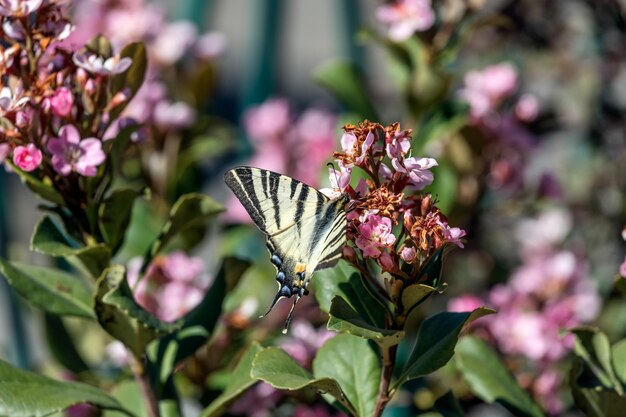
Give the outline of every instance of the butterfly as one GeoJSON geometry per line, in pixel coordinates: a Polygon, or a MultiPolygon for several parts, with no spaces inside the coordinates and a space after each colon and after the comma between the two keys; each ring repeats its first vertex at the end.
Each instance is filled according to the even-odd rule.
{"type": "Polygon", "coordinates": [[[347,194],[332,200],[314,188],[287,176],[259,168],[240,166],[227,171],[224,176],[225,182],[242,204],[258,228],[266,234],[270,260],[277,270],[276,278],[279,289],[267,313],[268,314],[280,299],[295,296],[295,300],[289,313],[282,333],[287,332],[295,306],[301,297],[308,294],[307,287],[315,271],[335,265],[342,256],[342,250],[346,240],[346,206],[349,200],[347,194]]]}

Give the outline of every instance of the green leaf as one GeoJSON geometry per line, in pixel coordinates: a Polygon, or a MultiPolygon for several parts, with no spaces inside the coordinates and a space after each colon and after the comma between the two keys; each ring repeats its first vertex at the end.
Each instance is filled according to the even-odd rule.
{"type": "Polygon", "coordinates": [[[444,417],[465,417],[465,414],[459,403],[452,390],[449,390],[447,393],[440,397],[435,401],[434,408],[437,411],[444,417]]]}
{"type": "Polygon", "coordinates": [[[313,370],[316,378],[331,378],[337,382],[358,416],[369,416],[373,413],[378,392],[381,373],[381,366],[378,355],[368,340],[347,334],[340,334],[325,343],[319,350],[313,362],[313,370]]]}
{"type": "Polygon", "coordinates": [[[147,57],[145,45],[141,42],[135,42],[127,45],[120,54],[121,59],[127,57],[132,59],[132,64],[125,72],[115,75],[111,81],[111,91],[113,96],[124,89],[129,90],[129,96],[126,102],[116,107],[111,111],[110,119],[115,120],[124,109],[128,103],[135,95],[143,83],[145,77],[147,66],[147,57]]]}
{"type": "Polygon", "coordinates": [[[139,194],[137,191],[130,189],[123,189],[112,192],[102,203],[99,208],[99,226],[102,234],[105,240],[111,248],[112,253],[117,252],[123,241],[129,224],[133,206],[135,200],[139,194]]]}
{"type": "Polygon", "coordinates": [[[264,349],[258,343],[254,342],[251,346],[246,349],[241,358],[229,376],[229,380],[223,392],[216,398],[212,402],[201,414],[202,417],[217,417],[222,415],[233,402],[243,394],[246,390],[257,382],[255,378],[251,376],[253,360],[257,354],[264,349]]]}
{"type": "Polygon", "coordinates": [[[136,358],[140,358],[144,352],[147,345],[154,339],[173,332],[178,328],[180,324],[170,324],[161,321],[137,304],[133,297],[132,293],[125,276],[125,268],[120,265],[113,265],[107,268],[97,282],[97,292],[95,298],[95,309],[99,323],[110,335],[119,340],[132,351],[136,358]]]}
{"type": "MultiPolygon", "coordinates": [[[[13,367],[0,359],[0,381],[2,381],[2,389],[0,389],[0,416],[20,417],[43,416],[61,411],[72,405],[83,403],[90,403],[102,408],[115,409],[124,411],[119,402],[104,392],[95,387],[76,382],[62,382],[13,367]]],[[[124,412],[131,417],[131,412],[124,412]]]]}
{"type": "Polygon", "coordinates": [[[427,285],[421,284],[413,284],[404,288],[401,295],[401,301],[404,313],[407,316],[413,309],[419,305],[429,297],[431,293],[432,293],[438,290],[433,287],[427,285]]]}
{"type": "Polygon", "coordinates": [[[105,37],[101,35],[97,35],[86,43],[85,47],[88,51],[92,53],[100,56],[106,59],[110,58],[113,54],[112,46],[109,40],[105,37]]]}
{"type": "Polygon", "coordinates": [[[605,389],[601,384],[589,384],[589,371],[581,358],[577,357],[574,361],[570,373],[570,386],[575,405],[589,417],[619,417],[623,416],[623,412],[626,408],[626,397],[621,396],[614,391],[605,389]]]}
{"type": "Polygon", "coordinates": [[[171,239],[177,235],[196,229],[204,229],[208,221],[224,210],[224,207],[208,196],[196,193],[190,193],[180,197],[172,207],[168,220],[164,226],[159,236],[153,244],[150,253],[150,258],[154,257],[171,239]]]}
{"type": "Polygon", "coordinates": [[[338,265],[333,268],[324,269],[315,273],[312,283],[315,289],[315,295],[322,310],[326,312],[330,312],[331,304],[333,299],[338,296],[345,300],[357,313],[369,323],[379,328],[384,328],[385,318],[385,310],[381,303],[373,297],[363,283],[361,278],[358,272],[344,261],[340,261],[338,265]]]}
{"type": "Polygon", "coordinates": [[[612,350],[612,360],[616,375],[619,380],[622,384],[626,384],[626,339],[622,339],[613,345],[612,350]]]}
{"type": "Polygon", "coordinates": [[[458,175],[454,169],[444,159],[439,159],[439,165],[433,168],[433,172],[435,179],[432,184],[428,187],[427,192],[430,192],[437,200],[437,207],[444,213],[450,212],[456,202],[458,185],[458,175]]]}
{"type": "Polygon", "coordinates": [[[449,312],[442,312],[424,320],[419,329],[416,342],[403,371],[394,387],[398,386],[408,381],[431,373],[444,366],[452,357],[461,331],[465,325],[483,316],[494,313],[496,311],[482,307],[470,312],[459,313],[449,312]]]}
{"type": "Polygon", "coordinates": [[[424,280],[422,283],[430,286],[436,288],[440,288],[442,283],[441,284],[441,279],[442,263],[444,252],[445,246],[443,246],[435,252],[430,258],[427,263],[422,269],[419,273],[417,278],[421,281],[424,280]]]}
{"type": "Polygon", "coordinates": [[[76,259],[80,261],[91,275],[95,277],[99,276],[105,268],[109,265],[111,257],[110,249],[105,244],[97,244],[89,246],[82,246],[77,242],[66,234],[62,227],[55,222],[50,216],[44,215],[42,219],[36,225],[31,241],[31,249],[37,252],[51,256],[68,258],[69,260],[76,259]]]}
{"type": "Polygon", "coordinates": [[[91,292],[85,283],[78,278],[62,271],[47,267],[26,265],[19,263],[0,260],[0,272],[5,276],[12,287],[31,304],[53,314],[77,316],[88,318],[94,318],[91,302],[91,292]]]}
{"type": "Polygon", "coordinates": [[[345,60],[337,60],[318,67],[313,74],[315,81],[327,89],[349,110],[360,114],[362,118],[373,120],[379,120],[377,113],[366,92],[367,90],[363,82],[362,77],[356,66],[345,60]]]}
{"type": "Polygon", "coordinates": [[[618,379],[613,368],[613,361],[610,343],[607,336],[602,332],[595,328],[583,327],[579,327],[572,330],[576,337],[574,349],[576,355],[583,359],[591,371],[604,387],[610,389],[614,389],[618,394],[623,395],[624,391],[620,381],[618,379]]]}
{"type": "Polygon", "coordinates": [[[67,369],[76,375],[89,370],[89,368],[82,358],[75,345],[61,318],[57,316],[49,314],[45,314],[45,328],[46,338],[48,343],[47,347],[57,361],[67,369]]]}
{"type": "Polygon", "coordinates": [[[271,347],[262,350],[256,356],[252,363],[252,370],[250,374],[252,378],[259,379],[279,389],[294,391],[305,389],[313,389],[318,392],[330,394],[349,410],[353,409],[337,382],[333,378],[323,377],[314,377],[283,350],[275,347],[271,347]]]}
{"type": "Polygon", "coordinates": [[[342,298],[338,296],[332,300],[330,311],[330,318],[326,327],[332,331],[346,333],[373,340],[381,346],[388,347],[399,344],[404,336],[404,331],[382,329],[368,322],[362,317],[342,298]]]}
{"type": "Polygon", "coordinates": [[[500,404],[516,416],[525,417],[543,417],[544,415],[540,408],[523,389],[519,386],[514,378],[492,349],[483,341],[475,337],[467,336],[460,341],[457,347],[456,359],[458,367],[471,388],[473,393],[485,402],[491,403],[496,402],[500,404]]]}
{"type": "Polygon", "coordinates": [[[12,168],[14,173],[16,173],[24,184],[39,197],[60,206],[64,206],[65,204],[64,198],[56,190],[49,179],[47,178],[43,181],[37,178],[33,175],[22,170],[16,166],[11,161],[6,160],[12,168]]]}
{"type": "Polygon", "coordinates": [[[211,287],[207,292],[201,302],[181,319],[182,327],[173,333],[164,337],[158,341],[157,345],[150,349],[151,361],[157,364],[159,379],[163,384],[170,377],[175,366],[203,346],[214,330],[222,311],[222,304],[228,290],[233,288],[245,272],[250,266],[249,262],[227,257],[224,261],[211,287]]]}
{"type": "MultiPolygon", "coordinates": [[[[145,405],[139,385],[133,380],[125,380],[113,387],[110,393],[110,395],[116,399],[120,404],[124,404],[126,408],[131,409],[136,417],[149,417],[145,409],[145,405]]],[[[106,410],[103,415],[103,417],[122,417],[125,415],[119,411],[106,410]]]]}

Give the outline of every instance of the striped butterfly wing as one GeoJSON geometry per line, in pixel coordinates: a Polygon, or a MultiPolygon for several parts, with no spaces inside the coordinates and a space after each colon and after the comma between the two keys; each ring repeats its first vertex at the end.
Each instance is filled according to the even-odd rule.
{"type": "MultiPolygon", "coordinates": [[[[314,271],[332,266],[339,260],[345,240],[346,214],[344,209],[347,201],[343,198],[331,200],[314,188],[292,178],[263,169],[248,167],[237,167],[225,173],[225,181],[240,201],[260,230],[267,234],[267,245],[271,255],[271,260],[277,269],[276,279],[279,284],[279,289],[269,311],[280,298],[295,296],[294,307],[300,297],[308,293],[307,287],[314,271]]],[[[291,316],[291,311],[285,326],[285,332],[291,316]]]]}

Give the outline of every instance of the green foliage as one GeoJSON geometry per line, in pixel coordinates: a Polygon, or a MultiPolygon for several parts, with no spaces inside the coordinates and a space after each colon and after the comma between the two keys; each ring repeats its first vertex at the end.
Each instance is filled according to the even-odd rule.
{"type": "Polygon", "coordinates": [[[47,177],[45,180],[40,180],[30,173],[21,170],[10,161],[7,162],[19,177],[22,182],[37,196],[47,201],[61,206],[65,204],[63,196],[57,191],[47,177]]]}
{"type": "Polygon", "coordinates": [[[294,391],[305,389],[312,389],[323,393],[327,393],[333,397],[349,410],[353,410],[349,402],[338,383],[332,378],[317,376],[313,376],[286,353],[281,349],[272,347],[263,350],[257,354],[252,364],[251,377],[262,380],[276,388],[294,391]]]}
{"type": "Polygon", "coordinates": [[[152,258],[177,236],[189,247],[194,246],[197,242],[197,233],[205,230],[208,222],[224,210],[222,206],[206,195],[195,193],[190,193],[180,197],[172,207],[168,218],[159,235],[152,245],[149,253],[144,261],[144,268],[148,265],[152,258]]]}
{"type": "Polygon", "coordinates": [[[111,250],[106,244],[95,244],[88,246],[82,246],[67,234],[63,228],[48,215],[44,215],[42,219],[36,224],[31,241],[31,247],[34,251],[51,256],[64,258],[71,262],[73,259],[77,259],[92,277],[98,277],[109,264],[111,257],[111,250]]]}
{"type": "Polygon", "coordinates": [[[434,409],[442,415],[442,417],[465,417],[465,414],[453,392],[450,390],[445,394],[437,399],[434,405],[434,409]]]}
{"type": "MultiPolygon", "coordinates": [[[[110,395],[117,400],[120,404],[124,404],[126,408],[132,410],[135,417],[149,417],[145,409],[140,388],[138,384],[133,380],[125,380],[111,388],[110,395]]],[[[113,410],[105,410],[102,417],[123,417],[126,415],[121,412],[113,410]]]]}
{"type": "Polygon", "coordinates": [[[120,54],[121,59],[127,57],[132,59],[132,64],[125,72],[115,75],[111,82],[111,95],[124,90],[128,93],[128,99],[122,104],[111,110],[111,119],[117,118],[125,108],[127,104],[135,95],[143,83],[145,77],[147,66],[147,57],[145,45],[141,42],[135,42],[124,47],[120,54]]]}
{"type": "Polygon", "coordinates": [[[372,103],[366,93],[366,89],[361,76],[356,66],[346,61],[337,60],[326,64],[316,69],[314,75],[314,79],[321,85],[329,90],[347,109],[360,115],[359,119],[379,120],[377,113],[372,103]]]}
{"type": "Polygon", "coordinates": [[[516,416],[533,417],[543,417],[544,415],[540,408],[520,386],[493,350],[483,341],[475,337],[467,336],[460,341],[457,347],[456,361],[463,376],[470,386],[473,393],[481,399],[489,403],[498,402],[516,416]]]}
{"type": "Polygon", "coordinates": [[[102,234],[112,253],[116,253],[119,248],[122,244],[129,224],[134,203],[139,194],[136,190],[129,189],[114,190],[101,204],[99,210],[99,227],[102,234]]]}
{"type": "Polygon", "coordinates": [[[622,340],[611,346],[607,336],[595,328],[580,327],[572,330],[576,337],[575,342],[575,349],[576,358],[570,372],[570,385],[576,405],[589,416],[594,417],[608,416],[615,417],[622,415],[626,405],[626,397],[624,393],[626,382],[625,364],[626,360],[626,340],[622,340]]]}
{"type": "Polygon", "coordinates": [[[330,311],[330,317],[327,327],[330,330],[338,332],[346,333],[372,340],[384,347],[389,347],[398,344],[404,337],[404,331],[390,330],[377,327],[367,321],[360,315],[341,297],[335,297],[332,301],[330,311]]]}
{"type": "Polygon", "coordinates": [[[0,359],[0,381],[2,381],[2,388],[0,392],[0,416],[20,417],[43,416],[63,410],[72,405],[83,403],[90,403],[103,408],[120,410],[130,417],[134,415],[124,410],[118,401],[99,389],[82,383],[72,382],[62,382],[13,367],[0,359]]]}
{"type": "Polygon", "coordinates": [[[88,366],[82,358],[75,345],[61,317],[50,314],[45,314],[45,328],[46,338],[50,352],[58,362],[70,371],[77,375],[88,370],[88,366]]]}
{"type": "Polygon", "coordinates": [[[415,344],[407,362],[395,386],[398,386],[408,381],[431,373],[444,366],[452,357],[461,331],[465,325],[483,316],[494,313],[491,309],[481,307],[471,312],[459,313],[443,312],[426,319],[420,327],[415,344]]]}
{"type": "Polygon", "coordinates": [[[381,366],[378,354],[368,340],[347,334],[341,334],[329,340],[320,348],[313,362],[313,370],[316,378],[332,378],[338,383],[357,416],[371,416],[374,409],[380,382],[381,366]]]}
{"type": "Polygon", "coordinates": [[[52,314],[76,316],[87,318],[94,318],[91,299],[91,292],[85,282],[63,271],[47,267],[35,266],[0,260],[0,273],[5,276],[11,286],[32,305],[52,314]]]}
{"type": "Polygon", "coordinates": [[[257,382],[255,377],[251,376],[252,366],[253,361],[256,355],[264,349],[257,343],[252,343],[245,351],[235,367],[229,375],[229,381],[224,390],[203,412],[201,417],[217,417],[223,414],[230,405],[245,392],[245,390],[257,382]]]}
{"type": "Polygon", "coordinates": [[[133,297],[132,292],[126,280],[124,267],[120,265],[114,265],[106,269],[98,281],[95,299],[95,310],[99,323],[110,335],[119,340],[134,354],[136,358],[140,358],[150,342],[161,336],[171,333],[181,325],[168,324],[161,321],[137,304],[133,297]]]}

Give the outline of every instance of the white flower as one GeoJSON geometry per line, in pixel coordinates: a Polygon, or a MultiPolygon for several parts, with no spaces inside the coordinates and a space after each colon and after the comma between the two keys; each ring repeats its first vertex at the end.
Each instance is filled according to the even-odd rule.
{"type": "Polygon", "coordinates": [[[117,55],[106,59],[95,54],[75,52],[73,56],[73,61],[78,67],[82,68],[91,73],[102,75],[114,75],[119,74],[127,70],[132,65],[132,59],[128,57],[121,58],[117,55]]]}

